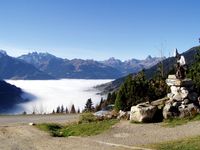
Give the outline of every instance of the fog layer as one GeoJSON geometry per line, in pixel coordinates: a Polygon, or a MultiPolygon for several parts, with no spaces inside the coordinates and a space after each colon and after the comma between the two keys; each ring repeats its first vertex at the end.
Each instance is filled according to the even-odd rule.
{"type": "MultiPolygon", "coordinates": [[[[72,104],[74,104],[76,109],[80,108],[82,110],[88,98],[91,98],[95,106],[98,102],[99,102],[102,96],[96,93],[100,92],[93,88],[94,86],[105,83],[110,81],[112,80],[94,80],[72,79],[63,79],[61,80],[7,80],[7,83],[8,82],[19,87],[25,92],[26,92],[32,95],[30,96],[27,94],[22,95],[26,98],[30,98],[31,100],[31,101],[24,103],[18,105],[21,109],[20,111],[26,111],[27,113],[31,113],[34,111],[37,113],[49,113],[53,111],[53,108],[56,112],[57,105],[58,106],[64,105],[64,107],[68,107],[68,109],[70,109],[72,104]]],[[[19,109],[18,112],[13,112],[16,113],[20,113],[19,109]]]]}

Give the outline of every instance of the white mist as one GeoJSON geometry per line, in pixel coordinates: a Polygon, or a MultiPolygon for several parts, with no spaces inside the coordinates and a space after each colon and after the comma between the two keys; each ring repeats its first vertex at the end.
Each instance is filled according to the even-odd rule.
{"type": "MultiPolygon", "coordinates": [[[[99,102],[102,96],[96,93],[100,92],[93,88],[95,86],[112,81],[113,80],[94,80],[74,79],[64,79],[60,80],[7,80],[7,82],[21,88],[23,91],[28,93],[32,95],[32,100],[28,102],[19,104],[21,108],[20,112],[21,111],[26,111],[27,113],[31,113],[34,111],[38,113],[49,113],[53,111],[54,108],[55,112],[57,107],[62,105],[67,106],[70,111],[70,109],[72,104],[74,104],[76,109],[80,108],[80,110],[82,110],[88,98],[91,98],[94,104],[94,106],[99,102]]],[[[23,95],[24,97],[28,97],[29,99],[29,95],[23,95]]],[[[16,113],[21,113],[19,112],[13,112],[16,113]]]]}

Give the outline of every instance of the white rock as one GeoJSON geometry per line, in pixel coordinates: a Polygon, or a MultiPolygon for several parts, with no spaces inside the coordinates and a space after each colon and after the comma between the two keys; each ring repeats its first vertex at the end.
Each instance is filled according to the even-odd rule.
{"type": "Polygon", "coordinates": [[[175,95],[179,93],[180,89],[180,87],[172,86],[171,85],[170,91],[171,89],[171,93],[175,95]]]}
{"type": "Polygon", "coordinates": [[[30,121],[29,125],[32,126],[37,125],[35,123],[31,122],[30,121]]]}
{"type": "Polygon", "coordinates": [[[181,90],[180,94],[181,94],[182,99],[184,99],[188,96],[189,92],[190,91],[186,90],[186,88],[182,87],[181,90]]]}
{"type": "Polygon", "coordinates": [[[153,118],[157,110],[157,106],[154,106],[146,103],[142,103],[140,104],[139,104],[135,106],[133,106],[131,107],[130,118],[131,121],[142,122],[148,122],[152,121],[153,118]]]}

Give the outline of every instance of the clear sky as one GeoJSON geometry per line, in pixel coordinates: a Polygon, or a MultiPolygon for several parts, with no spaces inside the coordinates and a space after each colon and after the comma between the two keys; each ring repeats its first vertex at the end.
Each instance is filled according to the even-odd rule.
{"type": "Polygon", "coordinates": [[[6,50],[10,56],[18,56],[22,54],[35,51],[42,52],[48,52],[60,57],[72,59],[73,58],[93,59],[102,60],[111,57],[115,57],[123,60],[133,58],[144,59],[147,55],[160,56],[160,49],[162,49],[165,56],[172,55],[173,49],[178,48],[182,52],[193,46],[199,45],[198,40],[200,36],[200,0],[111,0],[0,0],[0,49],[6,50]]]}

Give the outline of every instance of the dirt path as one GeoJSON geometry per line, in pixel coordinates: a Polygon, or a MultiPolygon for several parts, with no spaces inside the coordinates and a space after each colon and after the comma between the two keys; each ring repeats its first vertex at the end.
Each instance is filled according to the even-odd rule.
{"type": "Polygon", "coordinates": [[[119,150],[142,149],[143,145],[153,143],[178,139],[193,136],[200,135],[200,122],[192,122],[185,125],[179,126],[172,128],[162,127],[161,124],[132,124],[127,121],[122,121],[117,124],[108,131],[96,136],[88,137],[81,137],[59,138],[52,137],[47,133],[39,130],[33,126],[30,126],[26,124],[20,124],[22,123],[16,124],[5,124],[0,126],[0,150],[61,150],[119,150]]]}

